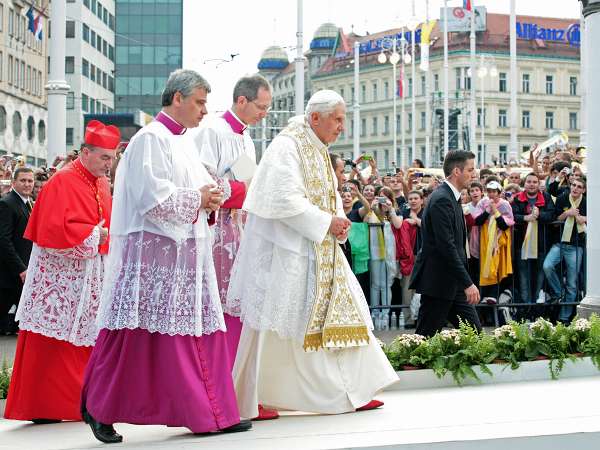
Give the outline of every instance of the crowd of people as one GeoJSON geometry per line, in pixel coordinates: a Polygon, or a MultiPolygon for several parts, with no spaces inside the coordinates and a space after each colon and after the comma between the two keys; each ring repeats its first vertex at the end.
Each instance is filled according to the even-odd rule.
{"type": "MultiPolygon", "coordinates": [[[[514,304],[518,306],[501,309],[500,320],[534,320],[540,316],[565,322],[573,317],[575,303],[581,299],[585,290],[584,272],[586,224],[586,182],[580,149],[571,147],[554,149],[543,155],[534,145],[527,164],[483,168],[476,170],[468,185],[461,193],[461,201],[468,232],[468,263],[470,276],[482,293],[482,304],[514,304]],[[557,303],[568,303],[559,308],[557,303]]],[[[420,296],[408,287],[415,258],[422,246],[421,219],[429,197],[444,181],[443,171],[427,169],[417,158],[407,170],[380,171],[372,158],[364,154],[353,162],[332,154],[330,158],[337,171],[344,211],[353,224],[345,251],[369,302],[375,326],[381,329],[398,326],[412,329],[418,316],[420,296]]],[[[492,321],[489,307],[479,309],[483,320],[492,321]]]]}

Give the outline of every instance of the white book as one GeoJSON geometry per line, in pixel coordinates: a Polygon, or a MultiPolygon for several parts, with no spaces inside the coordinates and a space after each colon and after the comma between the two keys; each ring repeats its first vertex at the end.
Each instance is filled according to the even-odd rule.
{"type": "Polygon", "coordinates": [[[256,171],[257,167],[256,163],[250,156],[245,153],[241,154],[229,170],[233,176],[235,180],[240,181],[246,182],[252,179],[256,171]]]}

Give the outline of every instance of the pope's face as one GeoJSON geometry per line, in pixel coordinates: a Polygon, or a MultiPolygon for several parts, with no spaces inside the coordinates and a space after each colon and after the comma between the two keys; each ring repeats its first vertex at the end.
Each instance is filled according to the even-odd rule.
{"type": "Polygon", "coordinates": [[[82,163],[90,173],[96,177],[106,176],[112,167],[116,156],[116,151],[95,147],[97,148],[91,149],[84,146],[80,157],[82,163]]]}
{"type": "Polygon", "coordinates": [[[200,122],[207,113],[207,90],[200,88],[195,88],[190,95],[184,97],[178,92],[174,95],[173,105],[179,108],[179,119],[181,124],[187,128],[194,128],[198,126],[200,122]]]}
{"type": "Polygon", "coordinates": [[[335,142],[344,129],[346,113],[345,105],[339,104],[330,114],[325,114],[314,112],[310,115],[310,121],[311,127],[319,139],[326,145],[335,142]]]}

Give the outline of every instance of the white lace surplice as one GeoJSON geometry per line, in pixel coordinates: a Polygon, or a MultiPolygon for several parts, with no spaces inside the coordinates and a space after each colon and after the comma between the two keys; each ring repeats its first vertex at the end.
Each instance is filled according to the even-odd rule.
{"type": "Polygon", "coordinates": [[[111,247],[106,267],[107,271],[98,318],[100,327],[110,329],[138,328],[170,335],[202,335],[225,329],[214,270],[206,212],[200,209],[200,187],[213,182],[194,153],[188,137],[172,135],[161,123],[153,122],[138,133],[132,140],[118,169],[116,178],[111,226],[111,247]]]}
{"type": "Polygon", "coordinates": [[[98,331],[96,323],[96,316],[100,299],[103,273],[103,259],[98,253],[100,234],[97,226],[88,238],[79,246],[67,249],[52,249],[39,247],[34,242],[26,279],[16,317],[19,322],[20,329],[30,331],[61,340],[67,341],[77,346],[94,346],[98,331]]]}

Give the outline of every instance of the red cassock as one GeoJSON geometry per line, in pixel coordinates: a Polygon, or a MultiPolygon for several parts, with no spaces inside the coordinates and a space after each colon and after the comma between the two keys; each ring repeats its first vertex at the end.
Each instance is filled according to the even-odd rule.
{"type": "MultiPolygon", "coordinates": [[[[15,359],[5,412],[6,419],[27,420],[38,419],[81,420],[80,401],[84,373],[93,347],[77,346],[68,342],[21,329],[18,339],[15,359]]],[[[103,219],[105,227],[109,228],[112,203],[108,181],[105,177],[96,178],[77,160],[53,176],[43,188],[35,204],[24,236],[42,248],[65,249],[79,246],[92,232],[94,227],[103,219]]],[[[108,251],[108,243],[99,247],[99,252],[105,255],[108,251]]],[[[27,276],[36,276],[32,272],[27,276]]]]}

